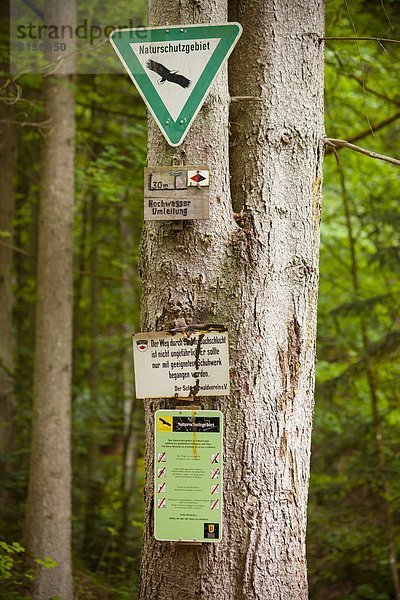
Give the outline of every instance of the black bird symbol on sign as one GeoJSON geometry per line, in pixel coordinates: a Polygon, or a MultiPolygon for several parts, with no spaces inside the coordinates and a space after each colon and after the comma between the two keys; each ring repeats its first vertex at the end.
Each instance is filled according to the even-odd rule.
{"type": "Polygon", "coordinates": [[[161,417],[159,418],[162,423],[163,424],[167,426],[171,427],[171,423],[170,423],[162,418],[161,417]]]}
{"type": "Polygon", "coordinates": [[[188,88],[191,82],[191,81],[182,75],[179,74],[175,71],[171,71],[163,65],[157,62],[149,59],[146,63],[146,67],[161,76],[161,79],[159,80],[159,84],[163,84],[166,81],[177,84],[183,88],[188,88]]]}

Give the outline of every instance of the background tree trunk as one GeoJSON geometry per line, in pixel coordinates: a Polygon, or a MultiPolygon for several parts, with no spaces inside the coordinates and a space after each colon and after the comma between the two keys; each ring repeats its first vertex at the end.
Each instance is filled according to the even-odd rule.
{"type": "MultiPolygon", "coordinates": [[[[182,230],[165,223],[146,223],[142,241],[143,302],[142,330],[168,329],[179,316],[190,322],[222,322],[229,326],[231,362],[231,397],[200,400],[204,407],[221,409],[225,416],[224,541],[195,547],[157,542],[153,536],[153,411],[163,406],[173,406],[175,402],[146,401],[146,520],[140,591],[140,599],[250,599],[307,598],[305,543],[307,496],[313,404],[323,121],[323,4],[322,0],[277,3],[261,0],[249,3],[232,3],[230,18],[243,24],[244,34],[230,60],[231,68],[233,148],[231,154],[232,202],[229,194],[228,100],[226,71],[217,78],[208,100],[179,151],[188,164],[208,164],[212,173],[210,221],[184,222],[182,230]]],[[[179,12],[174,3],[153,1],[149,24],[205,22],[227,22],[227,5],[222,1],[193,6],[191,2],[181,2],[179,12]]],[[[172,154],[151,121],[149,136],[148,165],[170,164],[172,154]]]]}
{"type": "Polygon", "coordinates": [[[16,161],[16,134],[15,125],[11,122],[15,120],[13,89],[8,74],[9,67],[10,13],[10,6],[3,3],[0,7],[0,32],[1,46],[0,59],[1,63],[0,86],[1,92],[0,111],[0,163],[2,167],[2,174],[0,178],[0,471],[2,475],[0,486],[0,518],[6,520],[10,518],[13,501],[11,490],[8,480],[12,465],[11,458],[14,435],[15,395],[15,375],[13,313],[15,302],[13,287],[13,252],[12,247],[14,243],[14,217],[16,204],[15,191],[16,161]]]}
{"type": "MultiPolygon", "coordinates": [[[[122,351],[123,361],[122,367],[123,371],[123,440],[121,490],[122,501],[121,514],[121,521],[119,531],[119,543],[122,565],[126,565],[126,552],[128,537],[129,516],[131,512],[136,475],[138,448],[138,404],[135,394],[133,382],[132,359],[131,344],[127,347],[125,343],[130,337],[135,328],[131,318],[129,319],[131,312],[126,311],[126,318],[122,328],[122,338],[124,342],[122,351]]],[[[136,294],[135,281],[137,269],[137,265],[134,259],[134,240],[132,226],[129,220],[129,212],[126,205],[121,207],[120,230],[124,256],[122,272],[123,276],[123,288],[124,300],[130,308],[136,304],[136,294]]]]}
{"type": "Polygon", "coordinates": [[[90,392],[89,411],[87,427],[87,445],[88,449],[87,460],[87,478],[84,523],[84,552],[88,559],[95,564],[96,558],[96,539],[95,532],[101,498],[102,486],[99,476],[100,446],[99,432],[100,428],[99,407],[99,383],[100,379],[99,366],[99,353],[98,349],[99,337],[99,310],[100,284],[98,276],[98,240],[96,236],[98,229],[98,198],[92,193],[90,200],[91,248],[88,263],[90,275],[90,364],[88,379],[90,392]]]}
{"type": "MultiPolygon", "coordinates": [[[[57,568],[39,568],[35,580],[34,598],[46,600],[57,594],[64,600],[72,600],[71,533],[71,471],[70,448],[70,419],[72,344],[72,225],[73,221],[75,106],[73,80],[66,73],[73,72],[74,60],[73,55],[56,70],[58,74],[46,78],[44,86],[46,117],[51,120],[51,128],[45,142],[39,228],[35,353],[34,362],[34,397],[29,488],[27,510],[26,539],[27,548],[31,556],[43,559],[47,556],[59,563],[57,568]]],[[[49,1],[45,8],[46,23],[53,25],[76,25],[76,2],[49,1]]]]}
{"type": "MultiPolygon", "coordinates": [[[[13,312],[14,304],[13,281],[13,255],[14,229],[15,197],[14,180],[16,168],[16,160],[15,125],[7,124],[7,120],[13,121],[14,115],[13,107],[0,104],[0,163],[2,167],[2,174],[0,180],[0,324],[0,468],[4,476],[3,482],[0,486],[0,513],[3,518],[7,518],[12,501],[7,480],[7,475],[11,470],[11,455],[14,433],[13,421],[15,412],[14,345],[13,312]]],[[[0,78],[0,84],[5,82],[0,78]]]]}

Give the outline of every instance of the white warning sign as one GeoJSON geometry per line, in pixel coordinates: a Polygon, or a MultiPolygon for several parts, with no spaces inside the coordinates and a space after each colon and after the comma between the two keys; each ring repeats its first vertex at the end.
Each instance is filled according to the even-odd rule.
{"type": "Polygon", "coordinates": [[[150,398],[202,396],[229,395],[230,391],[229,378],[229,364],[228,335],[226,330],[198,330],[185,333],[160,332],[154,333],[141,333],[133,335],[133,347],[136,393],[137,398],[150,398]]]}

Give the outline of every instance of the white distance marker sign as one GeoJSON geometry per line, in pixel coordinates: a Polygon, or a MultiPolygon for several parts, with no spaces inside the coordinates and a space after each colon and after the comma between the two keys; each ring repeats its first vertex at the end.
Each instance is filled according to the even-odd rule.
{"type": "Polygon", "coordinates": [[[136,394],[136,398],[170,398],[177,397],[230,395],[229,374],[229,364],[228,335],[226,330],[203,330],[199,330],[182,333],[161,332],[133,334],[133,348],[136,394]]]}

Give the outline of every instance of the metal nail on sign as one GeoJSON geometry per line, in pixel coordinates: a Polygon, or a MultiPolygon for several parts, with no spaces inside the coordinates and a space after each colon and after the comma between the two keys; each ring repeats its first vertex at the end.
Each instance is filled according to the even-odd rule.
{"type": "Polygon", "coordinates": [[[139,333],[133,335],[133,348],[135,375],[136,398],[182,398],[194,396],[211,396],[230,395],[229,376],[228,334],[225,329],[219,328],[214,330],[201,330],[178,333],[167,332],[139,333]]]}
{"type": "Polygon", "coordinates": [[[198,167],[190,166],[150,167],[144,169],[144,220],[184,220],[207,219],[209,215],[209,196],[210,174],[208,167],[203,165],[198,167]]]}

